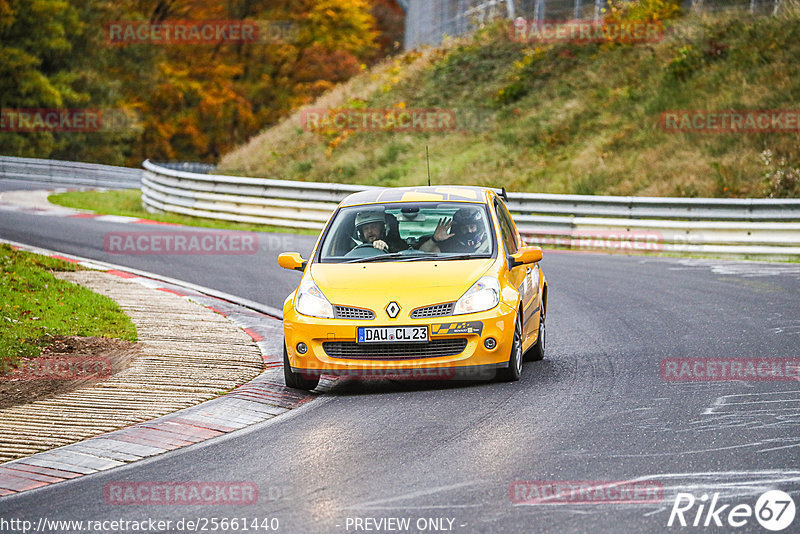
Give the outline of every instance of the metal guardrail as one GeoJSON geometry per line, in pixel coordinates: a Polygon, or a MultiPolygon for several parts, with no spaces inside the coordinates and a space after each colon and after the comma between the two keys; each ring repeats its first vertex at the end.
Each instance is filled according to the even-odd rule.
{"type": "Polygon", "coordinates": [[[146,210],[161,211],[240,222],[260,224],[289,228],[318,230],[322,228],[332,212],[341,200],[352,193],[369,189],[365,187],[340,184],[310,183],[257,178],[235,177],[195,173],[172,169],[146,161],[143,165],[145,170],[142,180],[142,200],[146,210]]]}
{"type": "MultiPolygon", "coordinates": [[[[628,197],[509,193],[509,208],[514,214],[520,231],[529,243],[590,250],[644,251],[785,258],[800,258],[800,199],[727,199],[628,197]]],[[[338,203],[348,195],[371,187],[329,183],[303,182],[194,173],[169,168],[146,161],[142,181],[142,198],[144,206],[149,210],[298,229],[321,230],[338,203]]]]}
{"type": "MultiPolygon", "coordinates": [[[[697,199],[536,194],[511,192],[508,203],[522,234],[529,243],[585,250],[639,251],[744,256],[763,258],[800,259],[800,199],[697,199]]],[[[203,164],[155,164],[146,160],[144,170],[73,162],[0,156],[0,178],[108,188],[141,188],[143,205],[150,211],[179,213],[194,216],[296,229],[321,230],[340,200],[348,195],[371,187],[329,183],[302,182],[209,174],[214,167],[203,164]]]]}
{"type": "Polygon", "coordinates": [[[141,169],[75,162],[41,159],[0,156],[0,178],[29,181],[37,181],[67,185],[80,185],[106,188],[127,189],[139,188],[142,173],[141,169]]]}
{"type": "Polygon", "coordinates": [[[743,222],[753,222],[800,221],[800,199],[739,199],[693,198],[569,195],[518,193],[509,193],[509,208],[521,214],[537,213],[537,214],[640,219],[673,219],[743,222]]]}

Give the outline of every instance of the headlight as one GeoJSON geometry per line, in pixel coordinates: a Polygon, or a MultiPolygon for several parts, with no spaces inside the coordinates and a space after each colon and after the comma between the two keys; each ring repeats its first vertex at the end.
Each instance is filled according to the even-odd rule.
{"type": "Polygon", "coordinates": [[[308,278],[298,288],[295,300],[295,307],[297,312],[303,315],[324,318],[334,318],[334,312],[333,307],[315,283],[308,278]]]}
{"type": "Polygon", "coordinates": [[[477,281],[456,303],[453,313],[455,315],[478,312],[488,310],[496,306],[500,300],[500,284],[496,277],[488,276],[484,276],[477,281]]]}

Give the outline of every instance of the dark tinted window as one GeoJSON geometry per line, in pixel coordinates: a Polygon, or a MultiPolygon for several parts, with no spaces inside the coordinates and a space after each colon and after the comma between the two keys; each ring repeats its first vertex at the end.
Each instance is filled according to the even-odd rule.
{"type": "Polygon", "coordinates": [[[503,240],[504,241],[507,254],[513,254],[517,252],[518,248],[519,238],[509,212],[503,203],[499,200],[495,200],[495,209],[497,214],[503,240]]]}

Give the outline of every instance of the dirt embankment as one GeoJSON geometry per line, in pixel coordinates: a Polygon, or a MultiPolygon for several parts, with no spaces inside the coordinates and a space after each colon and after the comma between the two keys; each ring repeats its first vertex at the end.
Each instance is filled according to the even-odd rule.
{"type": "Polygon", "coordinates": [[[49,347],[43,350],[40,357],[23,361],[18,368],[0,377],[0,410],[46,398],[55,395],[94,385],[127,368],[132,360],[140,353],[141,348],[139,344],[117,339],[93,337],[57,336],[49,347]]]}

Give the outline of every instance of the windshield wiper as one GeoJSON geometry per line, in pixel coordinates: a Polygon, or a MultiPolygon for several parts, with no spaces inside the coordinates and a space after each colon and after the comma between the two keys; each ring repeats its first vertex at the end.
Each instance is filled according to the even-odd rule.
{"type": "Polygon", "coordinates": [[[446,261],[456,260],[475,259],[491,257],[485,254],[466,254],[444,255],[433,253],[416,254],[412,255],[399,252],[376,256],[372,256],[365,258],[359,258],[342,262],[343,263],[362,263],[390,260],[396,260],[406,262],[425,260],[446,261]]]}
{"type": "Polygon", "coordinates": [[[436,259],[443,261],[457,260],[472,259],[486,258],[491,256],[484,254],[459,254],[455,255],[440,256],[436,259]]]}
{"type": "Polygon", "coordinates": [[[360,258],[343,262],[344,263],[351,263],[366,262],[386,260],[411,261],[421,260],[438,259],[439,255],[435,253],[425,253],[411,254],[399,252],[377,256],[373,256],[366,258],[360,258]]]}
{"type": "Polygon", "coordinates": [[[408,262],[412,261],[427,260],[434,260],[439,259],[439,255],[435,253],[428,253],[426,254],[419,254],[411,256],[405,255],[407,257],[403,259],[399,260],[400,261],[408,262]]]}
{"type": "Polygon", "coordinates": [[[359,258],[342,262],[343,263],[350,263],[369,262],[382,260],[389,259],[393,259],[401,257],[405,257],[407,255],[400,253],[391,253],[382,255],[366,257],[367,258],[359,258]]]}

